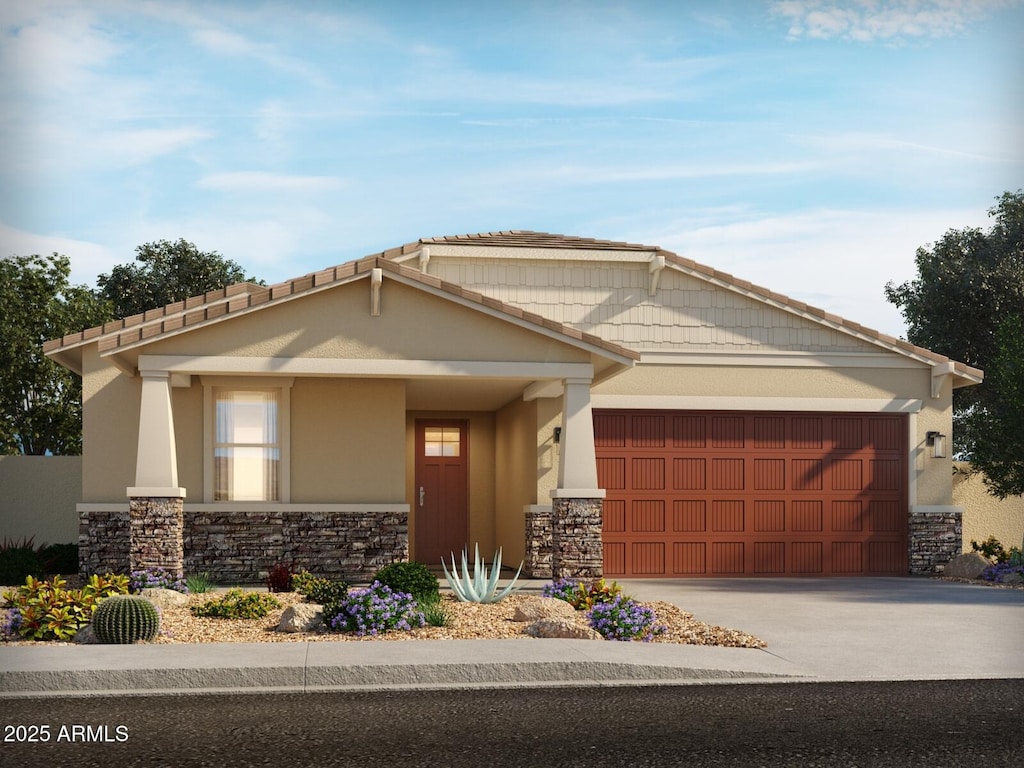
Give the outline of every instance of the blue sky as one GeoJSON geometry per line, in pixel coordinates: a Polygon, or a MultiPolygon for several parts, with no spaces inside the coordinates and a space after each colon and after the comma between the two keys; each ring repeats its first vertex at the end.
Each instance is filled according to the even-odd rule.
{"type": "Polygon", "coordinates": [[[1021,0],[819,0],[695,2],[410,2],[176,2],[172,0],[0,0],[0,255],[60,252],[71,257],[74,281],[93,285],[97,274],[131,260],[139,243],[181,237],[240,262],[251,273],[271,283],[425,237],[512,228],[655,244],[893,335],[905,333],[898,311],[883,300],[883,284],[914,277],[913,252],[953,228],[990,225],[987,211],[1001,192],[1024,187],[1024,4],[1021,0]]]}

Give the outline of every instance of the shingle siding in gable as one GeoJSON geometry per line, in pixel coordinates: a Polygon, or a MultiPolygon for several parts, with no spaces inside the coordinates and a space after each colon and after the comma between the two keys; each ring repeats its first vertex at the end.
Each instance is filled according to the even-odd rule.
{"type": "Polygon", "coordinates": [[[650,272],[646,263],[523,261],[510,263],[500,259],[435,256],[430,262],[430,272],[435,276],[611,341],[635,348],[723,351],[737,351],[754,349],[814,352],[877,352],[872,345],[793,314],[767,306],[742,294],[713,286],[668,268],[662,272],[655,297],[649,296],[650,272]]]}

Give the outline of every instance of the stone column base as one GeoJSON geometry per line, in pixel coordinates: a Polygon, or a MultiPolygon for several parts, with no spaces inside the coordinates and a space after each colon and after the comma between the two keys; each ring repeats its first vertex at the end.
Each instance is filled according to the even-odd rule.
{"type": "Polygon", "coordinates": [[[552,512],[551,508],[530,505],[525,512],[525,544],[524,573],[528,578],[541,579],[553,579],[552,550],[552,512]]]}
{"type": "Polygon", "coordinates": [[[552,528],[552,564],[554,577],[595,579],[603,577],[602,506],[603,499],[597,498],[571,498],[555,497],[553,501],[552,528]]]}
{"type": "Polygon", "coordinates": [[[913,575],[933,575],[942,573],[946,564],[962,551],[962,508],[954,506],[946,507],[927,507],[911,508],[909,519],[909,545],[908,558],[909,572],[913,575]]]}
{"type": "Polygon", "coordinates": [[[183,497],[130,497],[129,502],[129,569],[133,571],[149,568],[161,568],[181,578],[184,570],[183,531],[183,497]]]}

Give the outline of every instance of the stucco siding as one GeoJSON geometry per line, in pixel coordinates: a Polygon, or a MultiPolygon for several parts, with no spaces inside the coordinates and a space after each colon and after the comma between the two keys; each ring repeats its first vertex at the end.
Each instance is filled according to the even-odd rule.
{"type": "Polygon", "coordinates": [[[291,394],[291,497],[293,503],[402,503],[406,501],[405,472],[405,382],[397,380],[326,379],[300,378],[295,381],[291,394]]]}
{"type": "Polygon", "coordinates": [[[535,504],[537,491],[536,470],[539,458],[537,442],[537,401],[526,401],[515,399],[496,413],[496,443],[495,522],[496,544],[503,548],[503,562],[514,567],[525,557],[525,533],[523,509],[526,505],[535,504]]]}
{"type": "Polygon", "coordinates": [[[381,316],[371,317],[369,281],[359,281],[235,317],[193,332],[157,341],[146,347],[145,354],[163,355],[343,359],[473,360],[590,362],[589,353],[501,319],[435,297],[385,278],[381,292],[381,316]]]}
{"type": "Polygon", "coordinates": [[[141,379],[126,377],[116,368],[100,358],[93,345],[83,353],[83,433],[82,502],[125,501],[127,488],[134,485],[137,451],[139,411],[141,395],[141,379]]]}
{"type": "Polygon", "coordinates": [[[757,350],[761,351],[848,352],[878,351],[873,345],[786,311],[772,307],[734,291],[717,287],[671,268],[662,270],[654,297],[649,294],[651,277],[648,263],[574,262],[437,257],[430,261],[430,273],[620,344],[640,349],[663,348],[714,351],[757,350]]]}
{"type": "Polygon", "coordinates": [[[957,461],[957,471],[953,476],[953,502],[964,508],[962,520],[963,542],[963,551],[971,552],[971,541],[983,542],[992,536],[998,539],[1008,551],[1011,546],[1024,547],[1024,496],[1016,496],[1001,500],[989,494],[984,483],[983,474],[970,472],[970,465],[957,461]]]}

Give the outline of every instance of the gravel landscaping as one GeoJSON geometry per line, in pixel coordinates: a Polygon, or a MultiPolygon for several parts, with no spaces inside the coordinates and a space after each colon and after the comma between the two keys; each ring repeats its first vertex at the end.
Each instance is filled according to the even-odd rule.
{"type": "MultiPolygon", "coordinates": [[[[346,633],[286,633],[274,631],[286,606],[304,600],[298,593],[275,593],[274,597],[282,603],[282,608],[271,612],[266,618],[257,620],[234,620],[194,617],[187,606],[163,609],[162,632],[156,643],[264,642],[351,642],[412,641],[426,639],[488,639],[531,638],[525,631],[527,623],[512,621],[516,606],[538,598],[520,594],[513,595],[496,604],[462,603],[449,593],[441,596],[450,618],[450,626],[417,628],[407,631],[394,631],[372,638],[362,638],[346,633]]],[[[646,603],[656,612],[659,622],[668,627],[667,632],[656,637],[652,642],[756,648],[763,648],[766,644],[760,639],[741,631],[705,624],[672,604],[657,601],[646,603]]],[[[190,595],[190,605],[210,599],[211,595],[190,595]]],[[[580,611],[576,620],[582,626],[587,626],[585,612],[580,611]]]]}

